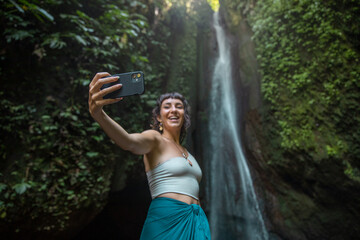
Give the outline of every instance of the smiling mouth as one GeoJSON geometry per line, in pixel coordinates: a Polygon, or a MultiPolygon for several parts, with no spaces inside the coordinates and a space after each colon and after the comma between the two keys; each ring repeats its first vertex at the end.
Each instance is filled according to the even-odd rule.
{"type": "Polygon", "coordinates": [[[170,117],[169,120],[174,121],[175,120],[179,120],[179,117],[170,117]]]}

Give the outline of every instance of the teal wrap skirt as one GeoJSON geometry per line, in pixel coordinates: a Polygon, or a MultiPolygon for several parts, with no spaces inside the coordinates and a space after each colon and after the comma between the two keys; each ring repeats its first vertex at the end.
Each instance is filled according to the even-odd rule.
{"type": "Polygon", "coordinates": [[[160,197],[152,200],[141,234],[140,240],[210,240],[210,230],[207,218],[204,212],[200,206],[196,204],[189,204],[173,199],[164,197],[160,197]]]}

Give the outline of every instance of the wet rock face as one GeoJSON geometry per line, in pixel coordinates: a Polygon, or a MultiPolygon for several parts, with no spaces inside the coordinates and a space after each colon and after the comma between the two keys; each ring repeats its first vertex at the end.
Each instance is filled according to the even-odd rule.
{"type": "Polygon", "coordinates": [[[242,136],[247,158],[252,175],[256,192],[271,239],[356,239],[360,232],[360,187],[345,176],[342,166],[338,166],[338,162],[330,160],[324,164],[317,163],[304,152],[294,153],[286,155],[279,153],[279,157],[283,159],[283,164],[270,163],[270,153],[281,152],[273,147],[272,139],[267,139],[264,126],[264,107],[261,102],[261,94],[260,90],[261,78],[258,74],[258,65],[256,61],[254,47],[251,41],[251,29],[242,17],[231,18],[231,14],[227,14],[226,4],[225,8],[221,9],[224,21],[232,45],[235,92],[237,91],[239,110],[239,121],[242,126],[242,136]]]}
{"type": "Polygon", "coordinates": [[[245,144],[249,163],[251,167],[254,180],[258,195],[262,202],[264,207],[264,211],[270,231],[275,233],[285,239],[354,239],[359,233],[359,188],[351,184],[351,182],[345,178],[341,168],[329,163],[322,166],[311,166],[310,163],[304,163],[302,167],[294,161],[294,165],[284,166],[268,165],[267,152],[272,150],[264,145],[269,141],[263,137],[259,113],[255,110],[247,113],[245,128],[245,144]],[[318,169],[308,177],[305,170],[312,168],[318,169]]]}

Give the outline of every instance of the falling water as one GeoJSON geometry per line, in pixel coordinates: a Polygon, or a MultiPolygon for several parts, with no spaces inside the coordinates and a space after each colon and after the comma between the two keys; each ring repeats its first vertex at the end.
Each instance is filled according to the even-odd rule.
{"type": "Polygon", "coordinates": [[[214,13],[214,24],[219,50],[219,57],[216,64],[212,78],[211,103],[211,109],[209,121],[209,128],[211,148],[207,155],[209,160],[208,165],[208,174],[209,184],[207,188],[207,195],[209,198],[209,217],[212,234],[212,239],[220,240],[233,239],[260,240],[268,239],[268,234],[265,228],[264,223],[255,194],[251,177],[244,154],[242,150],[236,110],[238,109],[237,102],[239,101],[235,98],[232,80],[231,60],[230,53],[229,44],[224,31],[219,24],[219,13],[214,13]]]}

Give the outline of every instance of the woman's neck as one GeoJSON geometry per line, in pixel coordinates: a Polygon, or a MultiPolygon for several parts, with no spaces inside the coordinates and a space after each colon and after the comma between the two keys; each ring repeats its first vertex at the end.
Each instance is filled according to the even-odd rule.
{"type": "Polygon", "coordinates": [[[180,132],[176,132],[174,133],[166,131],[164,131],[162,135],[164,137],[173,141],[178,144],[180,144],[180,132]]]}

